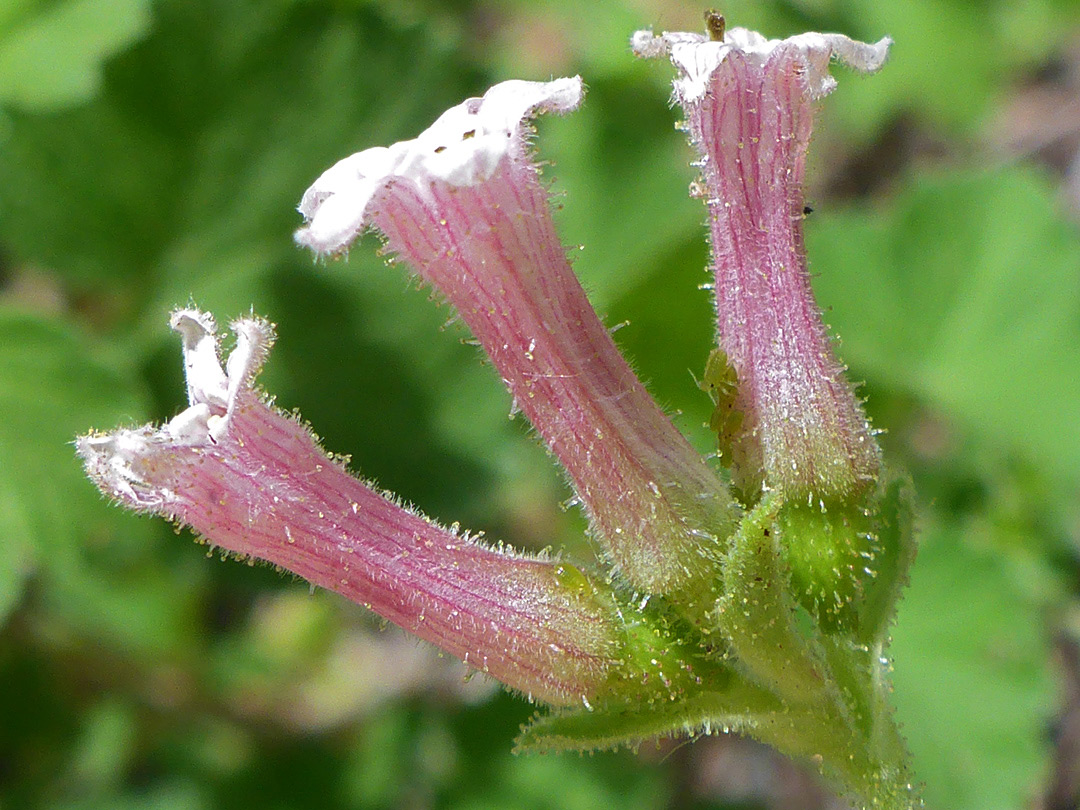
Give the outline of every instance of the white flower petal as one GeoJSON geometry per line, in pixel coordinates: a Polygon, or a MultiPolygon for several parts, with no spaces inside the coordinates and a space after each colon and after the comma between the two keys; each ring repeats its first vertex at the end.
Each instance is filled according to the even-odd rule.
{"type": "Polygon", "coordinates": [[[374,179],[357,178],[351,187],[335,193],[319,191],[314,196],[310,190],[305,195],[305,201],[312,202],[310,209],[311,213],[306,215],[310,225],[297,231],[295,235],[296,242],[320,254],[335,253],[342,251],[355,240],[365,227],[367,206],[384,177],[374,179]]]}
{"type": "Polygon", "coordinates": [[[311,218],[323,200],[332,195],[347,191],[365,177],[381,177],[391,173],[400,157],[385,147],[374,147],[352,155],[341,160],[325,171],[304,194],[298,210],[306,217],[311,218]]]}
{"type": "Polygon", "coordinates": [[[758,33],[744,28],[734,27],[726,31],[723,41],[714,41],[701,34],[682,32],[665,32],[658,36],[647,30],[635,32],[631,41],[632,49],[638,56],[652,58],[666,54],[680,71],[681,77],[675,81],[676,96],[681,103],[689,103],[700,99],[706,91],[711,74],[731,52],[736,51],[757,58],[762,65],[779,46],[799,48],[807,67],[807,91],[813,99],[828,94],[836,85],[828,71],[830,60],[835,59],[859,71],[870,72],[878,70],[886,60],[892,40],[886,37],[873,44],[862,43],[840,34],[805,33],[785,39],[767,39],[758,33]]]}
{"type": "Polygon", "coordinates": [[[207,403],[198,403],[190,407],[176,416],[167,423],[164,428],[167,433],[181,444],[190,445],[204,444],[209,431],[209,420],[212,413],[207,403]]]}
{"type": "MultiPolygon", "coordinates": [[[[182,335],[185,371],[190,407],[176,416],[163,427],[162,434],[182,444],[195,445],[218,439],[226,431],[240,392],[245,388],[250,388],[273,342],[273,328],[268,322],[255,318],[240,319],[231,325],[238,342],[223,368],[218,356],[218,345],[215,322],[210,315],[191,308],[174,312],[170,320],[173,329],[182,335]]],[[[118,433],[109,439],[116,444],[124,434],[118,433]]],[[[88,438],[91,443],[100,439],[88,438]]]]}
{"type": "Polygon", "coordinates": [[[260,370],[274,341],[273,326],[266,321],[258,318],[244,318],[231,323],[231,327],[237,338],[237,343],[226,362],[226,373],[228,384],[228,408],[225,417],[216,422],[208,421],[209,433],[214,440],[219,439],[228,427],[229,420],[234,412],[241,390],[253,387],[255,378],[260,370]]]}
{"type": "Polygon", "coordinates": [[[303,196],[299,209],[308,224],[294,235],[297,242],[324,255],[344,250],[362,231],[367,221],[367,208],[376,191],[396,177],[412,181],[424,194],[431,182],[440,181],[455,186],[473,185],[489,178],[517,142],[522,120],[538,111],[566,112],[578,107],[584,92],[580,76],[545,82],[512,80],[495,85],[481,98],[470,98],[446,111],[417,138],[392,145],[365,150],[343,159],[322,174],[303,196]]]}
{"type": "Polygon", "coordinates": [[[132,508],[155,511],[164,505],[172,493],[166,489],[156,489],[149,485],[140,471],[144,459],[150,447],[162,439],[150,427],[134,430],[119,429],[113,433],[80,437],[76,443],[77,452],[84,460],[87,470],[105,492],[123,501],[132,508]]]}
{"type": "Polygon", "coordinates": [[[174,312],[170,320],[171,327],[181,334],[189,403],[193,405],[204,403],[222,408],[227,405],[228,386],[226,376],[219,363],[217,352],[216,325],[212,317],[208,314],[189,309],[174,312]]]}

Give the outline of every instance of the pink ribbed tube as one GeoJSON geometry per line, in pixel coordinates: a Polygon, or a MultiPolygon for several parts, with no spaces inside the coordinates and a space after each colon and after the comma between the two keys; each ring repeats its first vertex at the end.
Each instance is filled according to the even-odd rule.
{"type": "Polygon", "coordinates": [[[401,256],[454,306],[483,347],[520,408],[562,464],[590,516],[594,533],[629,582],[648,592],[666,592],[707,574],[722,541],[733,529],[738,515],[724,485],[662,412],[624,360],[586,298],[554,230],[547,193],[528,154],[520,120],[533,109],[571,109],[580,98],[580,80],[562,80],[545,84],[521,83],[534,99],[510,105],[500,84],[483,98],[466,102],[458,120],[456,107],[416,141],[357,154],[330,170],[309,191],[301,208],[310,223],[297,240],[322,252],[340,252],[364,225],[372,225],[385,235],[389,249],[401,256]],[[343,216],[344,199],[356,212],[352,221],[343,216]],[[425,160],[439,165],[417,168],[425,160]],[[346,168],[355,173],[343,181],[346,168]]]}
{"type": "Polygon", "coordinates": [[[269,326],[254,319],[235,324],[240,341],[224,374],[210,362],[215,346],[210,318],[187,310],[174,316],[174,325],[185,334],[191,407],[165,426],[83,437],[77,445],[88,472],[102,490],[130,508],[156,513],[190,527],[218,548],[268,561],[360,604],[516,689],[551,704],[579,704],[596,696],[606,683],[621,637],[613,608],[573,566],[496,551],[436,525],[361,482],[323,452],[305,425],[273,408],[250,387],[270,339],[269,326]]]}
{"type": "Polygon", "coordinates": [[[881,455],[863,410],[836,357],[810,286],[803,241],[803,179],[812,126],[814,100],[832,89],[835,83],[826,70],[832,56],[863,70],[876,70],[886,59],[888,40],[868,46],[838,35],[806,34],[778,42],[736,27],[721,42],[691,34],[635,35],[634,47],[642,56],[669,55],[680,71],[674,95],[684,109],[691,141],[702,157],[700,165],[708,203],[719,342],[737,376],[737,394],[733,407],[742,417],[731,439],[734,475],[741,488],[750,495],[764,488],[778,490],[793,498],[826,502],[863,492],[877,479],[881,455]]]}

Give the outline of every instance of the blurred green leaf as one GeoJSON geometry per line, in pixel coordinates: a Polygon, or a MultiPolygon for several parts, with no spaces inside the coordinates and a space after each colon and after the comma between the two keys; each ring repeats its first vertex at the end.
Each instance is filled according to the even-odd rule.
{"type": "MultiPolygon", "coordinates": [[[[461,84],[470,71],[450,61],[449,43],[423,37],[422,23],[406,29],[392,27],[376,9],[345,10],[335,4],[171,2],[157,3],[155,33],[113,61],[101,96],[92,104],[57,114],[11,114],[0,159],[0,235],[16,254],[69,275],[83,287],[106,281],[143,304],[148,297],[167,310],[233,274],[237,266],[268,268],[277,261],[311,264],[291,243],[291,233],[301,222],[294,209],[305,187],[332,162],[363,147],[413,136],[445,107],[460,100],[461,84]],[[361,75],[380,77],[376,82],[356,78],[361,75]]],[[[236,309],[250,306],[250,293],[234,286],[236,309]]]]}
{"type": "MultiPolygon", "coordinates": [[[[808,22],[870,42],[889,35],[894,41],[886,67],[872,77],[861,78],[837,69],[843,101],[831,102],[828,129],[849,140],[866,141],[885,124],[903,114],[913,115],[936,130],[976,131],[1006,86],[1017,83],[1025,72],[1033,69],[1066,44],[1071,18],[1075,19],[1075,3],[1070,10],[1068,0],[1026,0],[1020,3],[1004,2],[973,3],[962,0],[909,0],[903,4],[887,0],[823,0],[817,19],[808,22]]],[[[772,32],[776,36],[794,32],[772,32]]]]}
{"type": "Polygon", "coordinates": [[[515,808],[519,810],[546,810],[557,807],[561,810],[590,810],[601,807],[618,807],[627,810],[648,810],[665,806],[664,789],[655,778],[655,773],[646,768],[629,770],[618,755],[600,754],[595,762],[587,762],[578,757],[547,755],[529,755],[513,758],[504,754],[495,757],[493,778],[473,793],[448,805],[452,810],[485,810],[489,808],[515,808]]]}
{"type": "Polygon", "coordinates": [[[115,362],[105,362],[86,346],[86,340],[69,327],[20,311],[0,309],[0,412],[6,414],[0,424],[0,534],[0,618],[11,608],[27,575],[41,555],[56,555],[78,546],[93,532],[102,530],[101,498],[84,476],[71,444],[76,436],[95,425],[106,426],[130,422],[144,411],[142,391],[131,375],[118,370],[115,362]]]}
{"type": "Polygon", "coordinates": [[[0,623],[6,617],[16,603],[21,594],[24,581],[34,567],[37,551],[34,541],[34,533],[31,523],[31,516],[16,489],[10,475],[0,475],[0,533],[6,538],[0,545],[0,623]]]}
{"type": "Polygon", "coordinates": [[[343,771],[340,790],[352,805],[360,807],[392,807],[400,803],[401,795],[407,788],[407,774],[402,764],[411,758],[414,740],[410,739],[409,716],[394,705],[393,710],[378,712],[368,719],[363,737],[352,753],[343,771]]]}
{"type": "Polygon", "coordinates": [[[688,166],[692,154],[683,137],[671,131],[679,115],[667,107],[667,94],[640,80],[649,66],[667,72],[666,66],[630,62],[637,68],[632,77],[592,81],[584,106],[567,117],[540,121],[540,157],[555,162],[556,192],[566,191],[566,200],[556,199],[558,224],[564,244],[582,247],[571,252],[575,269],[602,315],[614,299],[642,283],[668,253],[688,240],[703,241],[700,225],[701,202],[688,197],[687,189],[696,172],[688,166]],[[681,175],[672,175],[672,165],[684,167],[681,175]]]}
{"type": "Polygon", "coordinates": [[[988,36],[986,10],[978,4],[951,2],[947,0],[913,0],[900,4],[886,0],[853,4],[845,22],[845,32],[872,42],[889,35],[894,39],[889,62],[879,73],[863,81],[849,74],[840,77],[843,104],[837,104],[837,127],[861,139],[875,131],[882,122],[902,111],[914,110],[918,114],[954,127],[968,124],[983,113],[991,98],[993,85],[1010,58],[1000,49],[980,47],[980,42],[988,36]],[[955,92],[958,87],[964,87],[964,93],[955,92]]]}
{"type": "MultiPolygon", "coordinates": [[[[261,381],[285,408],[297,406],[334,451],[354,453],[357,468],[446,520],[460,519],[499,538],[561,545],[561,533],[582,528],[556,507],[566,488],[521,419],[507,421],[508,397],[458,325],[439,329],[452,313],[410,290],[401,268],[382,268],[373,239],[354,247],[352,261],[316,266],[290,242],[298,196],[320,171],[352,151],[413,136],[447,107],[503,78],[582,73],[591,89],[581,112],[538,121],[539,158],[554,161],[559,223],[585,284],[608,324],[631,321],[617,336],[661,400],[708,452],[708,400],[694,385],[713,341],[705,266],[704,209],[686,196],[691,155],[667,105],[671,67],[632,59],[626,41],[633,28],[700,28],[700,8],[613,3],[599,15],[571,0],[534,3],[193,0],[7,0],[0,10],[0,271],[35,265],[54,273],[77,308],[117,342],[111,357],[75,327],[3,310],[0,323],[0,618],[38,565],[40,586],[0,639],[0,674],[7,698],[0,762],[14,763],[16,790],[0,785],[0,804],[81,808],[442,806],[447,807],[663,807],[665,770],[627,754],[587,759],[510,759],[509,741],[530,708],[506,696],[480,707],[387,701],[373,719],[331,734],[295,734],[259,705],[267,684],[289,684],[326,654],[303,621],[267,623],[276,656],[235,644],[271,593],[306,591],[272,570],[204,560],[205,549],[106,505],[83,479],[69,443],[77,432],[145,421],[149,386],[158,419],[177,411],[183,400],[177,344],[164,325],[167,310],[192,300],[225,320],[252,308],[279,323],[280,340],[261,381]],[[78,770],[92,790],[63,776],[78,770]]],[[[1060,593],[1046,584],[1055,563],[1070,582],[1075,568],[1051,557],[1049,536],[1066,524],[1080,467],[1078,341],[1077,239],[1053,211],[1051,183],[1029,171],[1009,170],[996,175],[913,176],[896,199],[880,208],[832,213],[825,199],[809,222],[809,254],[845,356],[875,389],[872,403],[945,412],[986,446],[1017,455],[1042,483],[999,486],[968,446],[933,469],[943,528],[928,539],[896,631],[897,687],[903,717],[934,807],[1017,807],[1038,774],[1047,658],[1038,606],[1060,593]],[[1015,553],[999,557],[970,548],[971,537],[1015,553]]],[[[891,62],[878,77],[841,76],[816,142],[869,139],[905,110],[937,131],[973,133],[1020,69],[1051,57],[1076,23],[1075,0],[870,2],[730,0],[727,19],[777,37],[811,29],[897,39],[891,62]]],[[[336,614],[319,633],[341,632],[349,614],[336,614]]]]}
{"type": "Polygon", "coordinates": [[[148,789],[119,793],[107,793],[91,798],[84,797],[59,801],[48,805],[55,810],[205,810],[213,806],[206,798],[205,792],[197,783],[181,780],[168,780],[161,784],[156,784],[148,789]]]}
{"type": "Polygon", "coordinates": [[[71,765],[73,777],[87,786],[99,788],[116,784],[130,760],[136,744],[136,724],[132,708],[120,699],[105,699],[84,714],[84,723],[71,765]]]}
{"type": "Polygon", "coordinates": [[[35,110],[53,109],[81,102],[93,96],[100,89],[104,61],[145,34],[150,24],[149,0],[62,0],[58,2],[43,0],[7,0],[6,7],[0,9],[0,104],[8,103],[35,110]]]}
{"type": "Polygon", "coordinates": [[[134,123],[128,115],[103,99],[93,104],[63,111],[39,114],[12,113],[0,151],[0,236],[12,257],[57,272],[80,291],[89,289],[101,296],[137,279],[139,284],[118,290],[125,298],[144,293],[155,278],[154,262],[169,234],[175,201],[161,192],[177,188],[177,168],[171,163],[168,140],[152,130],[134,123]]]}
{"type": "Polygon", "coordinates": [[[898,716],[914,755],[916,775],[925,782],[925,797],[931,810],[1011,810],[1028,805],[1047,766],[1046,731],[1053,699],[1047,641],[1040,629],[1040,607],[1018,588],[1001,556],[972,548],[957,526],[940,526],[924,535],[908,592],[901,603],[892,648],[897,664],[893,677],[898,716]]]}
{"type": "Polygon", "coordinates": [[[923,397],[996,445],[1020,454],[1048,474],[1080,481],[1080,361],[1074,348],[1080,344],[1080,243],[1075,229],[1057,217],[1051,190],[1040,176],[1023,168],[999,172],[922,176],[910,183],[886,208],[822,214],[807,235],[819,299],[827,306],[827,318],[845,340],[840,354],[870,380],[923,397]]]}

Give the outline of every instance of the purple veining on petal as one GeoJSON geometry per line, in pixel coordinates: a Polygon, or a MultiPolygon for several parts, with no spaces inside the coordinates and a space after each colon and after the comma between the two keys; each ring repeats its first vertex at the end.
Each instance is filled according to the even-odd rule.
{"type": "Polygon", "coordinates": [[[435,524],[355,478],[322,451],[306,426],[270,406],[251,386],[273,335],[268,323],[250,318],[233,324],[239,340],[224,373],[216,361],[212,319],[200,313],[184,310],[172,319],[184,338],[192,406],[159,430],[149,427],[81,437],[77,445],[90,476],[105,493],[132,509],[156,513],[191,527],[215,546],[268,561],[361,604],[516,689],[552,704],[580,704],[603,689],[621,638],[614,608],[571,565],[493,550],[435,524]]]}
{"type": "Polygon", "coordinates": [[[807,34],[781,41],[766,39],[743,29],[731,29],[722,44],[694,35],[639,32],[634,43],[643,55],[669,54],[680,71],[675,96],[685,109],[692,142],[702,156],[701,169],[707,191],[720,345],[738,376],[736,409],[743,415],[732,446],[735,479],[747,493],[776,488],[793,497],[825,501],[863,491],[878,477],[880,452],[863,411],[835,355],[811,289],[803,242],[803,178],[812,125],[814,99],[831,90],[834,84],[826,69],[833,55],[863,70],[875,70],[884,62],[889,40],[866,46],[838,35],[807,34]]]}
{"type": "MultiPolygon", "coordinates": [[[[560,80],[541,93],[532,83],[504,83],[487,92],[482,103],[509,110],[492,128],[506,133],[497,165],[470,174],[469,182],[459,183],[445,173],[392,173],[365,203],[363,217],[385,235],[389,246],[450,301],[485,349],[519,407],[563,465],[592,520],[598,538],[629,582],[648,591],[668,591],[705,575],[739,515],[723,483],[660,410],[624,360],[592,308],[570,266],[554,228],[547,195],[531,159],[520,119],[536,108],[535,97],[561,100],[547,106],[562,110],[574,107],[573,80],[560,80]],[[514,99],[523,87],[530,92],[524,101],[514,99]]],[[[428,139],[434,125],[417,141],[428,139]]]]}

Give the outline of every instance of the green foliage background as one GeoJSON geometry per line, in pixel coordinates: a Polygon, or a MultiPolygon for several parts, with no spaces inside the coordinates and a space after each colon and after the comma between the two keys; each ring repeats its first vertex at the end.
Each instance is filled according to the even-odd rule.
{"type": "MultiPolygon", "coordinates": [[[[163,524],[110,508],[82,476],[70,443],[76,433],[169,418],[183,403],[178,346],[165,321],[170,308],[193,301],[224,320],[252,309],[279,324],[279,342],[261,382],[283,407],[299,409],[333,450],[425,511],[525,547],[565,547],[573,558],[591,559],[580,514],[559,508],[570,493],[520,420],[508,420],[509,399],[450,314],[376,257],[373,238],[355,247],[349,260],[318,266],[291,244],[300,193],[331,162],[355,150],[413,136],[445,108],[503,78],[582,74],[591,88],[581,112],[539,123],[538,149],[560,193],[558,218],[594,304],[609,324],[630,322],[616,337],[659,399],[704,452],[710,403],[695,386],[713,340],[700,203],[687,197],[689,151],[668,108],[670,69],[631,58],[627,36],[638,27],[699,28],[700,7],[676,2],[257,0],[10,0],[0,6],[0,737],[0,808],[593,808],[728,807],[724,799],[693,788],[707,740],[663,758],[651,750],[585,757],[512,758],[509,744],[531,707],[462,677],[465,671],[374,620],[361,609],[267,568],[205,560],[205,550],[163,524]]],[[[1064,216],[1049,172],[990,151],[986,131],[1008,93],[1080,32],[1080,8],[1066,0],[972,3],[965,0],[731,0],[727,19],[778,36],[814,29],[896,39],[892,62],[875,78],[845,76],[821,113],[812,176],[808,247],[819,295],[891,456],[912,470],[921,499],[922,548],[894,635],[896,703],[932,808],[1020,808],[1043,791],[1051,770],[1051,721],[1060,707],[1051,641],[1077,623],[1080,454],[1080,238],[1064,216]],[[883,156],[880,146],[902,121],[939,145],[928,157],[883,156]],[[876,155],[858,195],[834,193],[837,170],[876,155]]]]}

